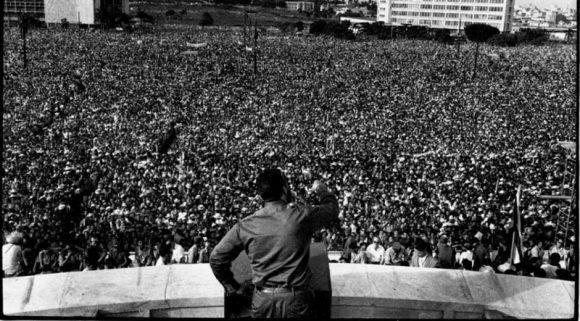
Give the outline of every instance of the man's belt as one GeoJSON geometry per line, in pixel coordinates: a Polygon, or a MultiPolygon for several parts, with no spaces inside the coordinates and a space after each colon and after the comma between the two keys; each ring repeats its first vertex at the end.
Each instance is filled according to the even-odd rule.
{"type": "Polygon", "coordinates": [[[310,286],[289,287],[264,287],[258,286],[257,285],[256,290],[261,292],[264,293],[288,293],[293,292],[310,290],[310,286]]]}

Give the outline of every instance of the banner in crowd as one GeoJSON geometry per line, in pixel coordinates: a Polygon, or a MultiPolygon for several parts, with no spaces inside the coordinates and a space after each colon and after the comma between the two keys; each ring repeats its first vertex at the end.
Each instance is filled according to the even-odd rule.
{"type": "Polygon", "coordinates": [[[187,47],[195,48],[197,49],[202,48],[207,46],[208,44],[204,42],[205,43],[194,43],[196,44],[192,43],[186,42],[187,47]]]}
{"type": "Polygon", "coordinates": [[[522,248],[521,225],[520,213],[521,201],[520,202],[521,194],[521,184],[518,188],[516,195],[516,210],[512,219],[512,238],[510,256],[510,260],[512,265],[521,263],[523,255],[522,254],[522,248]]]}

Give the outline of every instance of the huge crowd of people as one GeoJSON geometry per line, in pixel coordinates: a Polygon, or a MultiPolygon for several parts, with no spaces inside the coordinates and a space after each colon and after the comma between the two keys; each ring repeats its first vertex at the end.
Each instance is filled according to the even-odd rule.
{"type": "Polygon", "coordinates": [[[18,29],[4,29],[4,52],[2,204],[4,233],[3,262],[4,276],[184,263],[205,263],[212,248],[232,225],[262,205],[251,184],[261,169],[274,166],[283,169],[299,203],[313,203],[307,188],[316,178],[328,184],[340,199],[340,220],[317,234],[316,239],[326,243],[329,251],[341,251],[339,262],[452,268],[568,279],[575,274],[574,231],[560,228],[571,203],[540,198],[540,195],[571,195],[570,172],[574,172],[575,154],[558,142],[575,140],[576,112],[576,50],[572,45],[534,46],[507,48],[483,47],[476,76],[472,77],[474,54],[469,44],[459,48],[429,41],[399,40],[346,41],[323,37],[284,35],[271,30],[260,30],[256,46],[252,35],[244,37],[242,29],[178,27],[159,27],[131,33],[94,30],[32,30],[28,36],[28,68],[22,67],[18,29]],[[517,209],[521,215],[522,262],[512,260],[511,239],[517,209]],[[516,197],[518,186],[522,188],[519,207],[516,197]]]}

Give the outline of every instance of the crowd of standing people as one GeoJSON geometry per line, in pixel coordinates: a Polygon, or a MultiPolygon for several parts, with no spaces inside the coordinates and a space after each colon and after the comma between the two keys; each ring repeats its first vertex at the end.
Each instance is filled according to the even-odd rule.
{"type": "Polygon", "coordinates": [[[3,268],[5,276],[179,263],[205,263],[213,247],[235,222],[259,209],[261,201],[253,190],[253,180],[263,168],[278,166],[288,178],[297,202],[310,202],[307,185],[315,179],[324,180],[340,200],[339,221],[316,235],[332,251],[342,251],[340,262],[388,264],[482,270],[540,276],[539,267],[550,277],[564,274],[549,266],[575,274],[574,232],[556,229],[562,204],[539,195],[570,195],[573,188],[566,179],[574,170],[575,156],[557,142],[575,140],[576,98],[576,49],[570,45],[505,47],[486,47],[476,77],[472,79],[473,51],[465,44],[458,54],[455,47],[429,41],[399,40],[346,41],[323,37],[291,36],[260,29],[257,46],[239,29],[183,27],[158,27],[132,33],[67,29],[32,30],[28,37],[28,68],[21,67],[18,29],[4,29],[4,51],[2,207],[5,238],[3,268]],[[525,263],[514,265],[509,256],[517,187],[521,186],[521,216],[525,263]],[[491,58],[485,52],[501,52],[501,59],[491,58]]]}

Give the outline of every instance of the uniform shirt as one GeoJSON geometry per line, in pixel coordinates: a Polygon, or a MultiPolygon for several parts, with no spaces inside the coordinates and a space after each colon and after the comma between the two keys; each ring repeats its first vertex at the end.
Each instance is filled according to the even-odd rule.
{"type": "Polygon", "coordinates": [[[234,278],[230,268],[232,261],[236,259],[240,252],[244,249],[249,258],[252,270],[252,283],[257,286],[271,286],[298,287],[310,284],[311,273],[308,266],[309,258],[309,250],[312,234],[338,217],[338,205],[336,197],[330,193],[321,193],[321,205],[312,207],[299,205],[289,206],[281,201],[267,202],[264,207],[236,224],[224,237],[214,249],[210,258],[210,265],[216,277],[228,293],[233,292],[238,289],[239,285],[234,278]]]}

